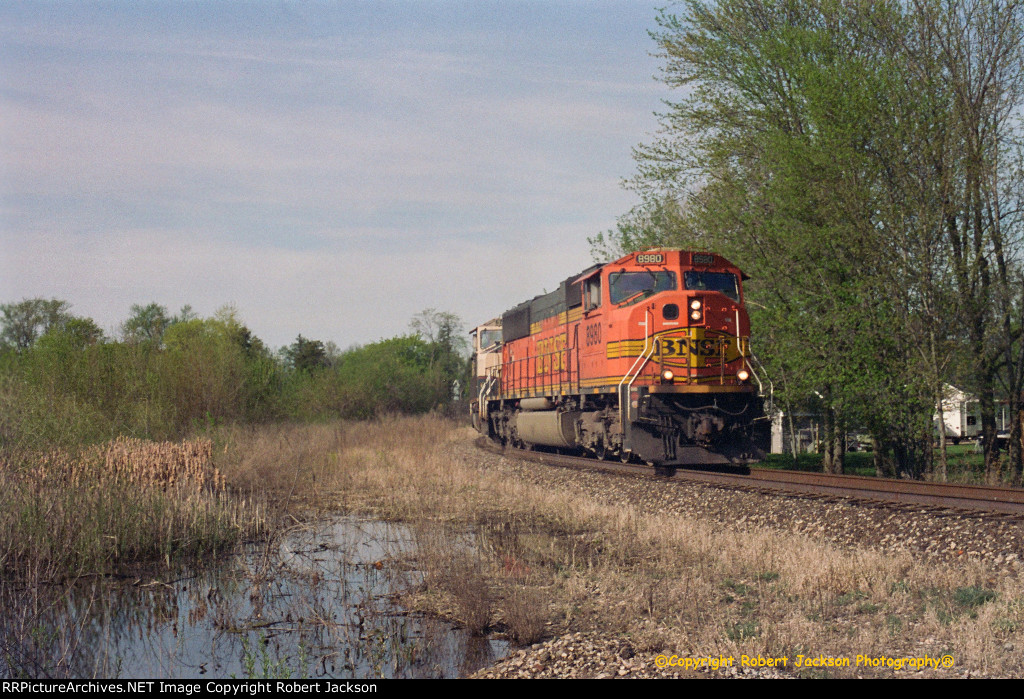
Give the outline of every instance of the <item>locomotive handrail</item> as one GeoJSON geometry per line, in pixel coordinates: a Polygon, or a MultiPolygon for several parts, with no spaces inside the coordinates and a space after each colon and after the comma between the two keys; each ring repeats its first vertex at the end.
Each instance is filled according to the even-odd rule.
{"type": "Polygon", "coordinates": [[[744,357],[744,362],[751,371],[751,374],[754,378],[758,384],[758,391],[760,395],[764,395],[763,384],[760,377],[758,373],[750,362],[750,357],[744,357]]]}
{"type": "Polygon", "coordinates": [[[650,343],[651,337],[650,333],[653,323],[649,323],[647,317],[652,312],[646,308],[643,324],[645,328],[645,339],[643,348],[634,363],[620,381],[617,388],[620,404],[620,419],[622,434],[626,435],[626,420],[630,405],[628,395],[633,383],[645,367],[658,343],[650,343]],[[630,380],[623,393],[623,385],[635,368],[636,372],[630,380]],[[651,348],[648,353],[649,343],[651,348]]]}
{"type": "MultiPolygon", "coordinates": [[[[724,385],[724,378],[727,349],[727,342],[719,342],[720,356],[720,385],[724,385]]],[[[737,348],[738,350],[738,343],[737,348]]]]}
{"type": "MultiPolygon", "coordinates": [[[[655,351],[660,349],[660,338],[656,338],[652,344],[650,349],[645,356],[641,355],[638,359],[643,359],[642,364],[637,368],[636,372],[626,386],[620,397],[620,418],[624,420],[632,406],[629,396],[631,392],[632,385],[642,372],[655,353],[655,351]],[[622,410],[622,402],[626,402],[626,411],[622,410]]],[[[623,434],[625,433],[625,424],[622,424],[623,434]]]]}
{"type": "Polygon", "coordinates": [[[768,408],[765,412],[769,414],[774,411],[774,385],[763,366],[752,352],[744,358],[753,375],[757,381],[759,386],[759,394],[764,396],[764,389],[762,381],[757,370],[758,368],[764,375],[764,380],[768,382],[769,386],[768,399],[768,408]],[[757,369],[753,365],[750,360],[756,363],[757,369]]]}
{"type": "MultiPolygon", "coordinates": [[[[528,391],[540,391],[553,396],[556,389],[561,393],[571,393],[573,388],[571,358],[571,350],[576,348],[568,348],[512,359],[505,363],[509,368],[509,376],[505,387],[509,392],[517,394],[528,391]],[[558,357],[558,370],[554,369],[557,363],[551,360],[558,357]],[[531,377],[535,378],[531,386],[531,377]],[[531,374],[531,360],[533,369],[531,374]]],[[[579,368],[577,360],[577,388],[580,380],[579,368]]]]}
{"type": "Polygon", "coordinates": [[[495,373],[494,367],[487,368],[487,378],[481,386],[478,397],[478,409],[481,419],[485,416],[487,403],[485,399],[489,394],[500,374],[500,366],[495,373]]]}
{"type": "MultiPolygon", "coordinates": [[[[622,385],[637,366],[643,358],[644,353],[646,353],[650,339],[650,325],[647,320],[647,315],[649,314],[649,310],[645,308],[645,316],[642,324],[645,328],[645,341],[640,353],[633,364],[620,381],[617,390],[621,390],[622,385]]],[[[632,384],[632,379],[630,382],[630,387],[632,384]]]]}
{"type": "MultiPolygon", "coordinates": [[[[576,390],[577,394],[581,393],[581,383],[582,375],[579,356],[579,329],[580,325],[578,322],[574,327],[573,349],[575,350],[576,356],[577,379],[576,390]]],[[[570,371],[569,379],[570,385],[570,393],[572,390],[572,376],[570,371]]]]}

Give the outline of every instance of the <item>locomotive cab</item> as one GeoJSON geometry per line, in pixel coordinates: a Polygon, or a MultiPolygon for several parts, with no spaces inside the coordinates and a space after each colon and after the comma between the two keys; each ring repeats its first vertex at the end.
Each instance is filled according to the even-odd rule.
{"type": "Polygon", "coordinates": [[[622,437],[622,454],[661,464],[690,464],[745,463],[761,459],[767,445],[767,424],[758,392],[750,383],[749,318],[742,300],[742,273],[721,256],[708,253],[650,249],[606,266],[608,312],[606,358],[617,361],[622,377],[614,388],[622,437]]]}
{"type": "Polygon", "coordinates": [[[606,277],[604,301],[607,319],[602,333],[607,343],[606,358],[643,357],[647,360],[634,367],[629,379],[635,385],[676,383],[733,385],[749,380],[751,373],[744,362],[749,353],[749,320],[742,299],[742,273],[722,257],[708,253],[690,253],[678,251],[648,251],[623,258],[584,280],[584,288],[597,287],[598,276],[606,277]]]}
{"type": "Polygon", "coordinates": [[[497,393],[497,382],[501,366],[501,357],[502,333],[501,318],[495,318],[475,328],[470,332],[472,349],[470,399],[470,409],[473,426],[479,430],[486,421],[486,410],[488,397],[497,393]]]}

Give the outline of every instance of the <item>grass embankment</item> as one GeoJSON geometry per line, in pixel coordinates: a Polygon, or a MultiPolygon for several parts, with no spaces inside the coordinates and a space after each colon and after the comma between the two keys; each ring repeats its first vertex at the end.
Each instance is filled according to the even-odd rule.
{"type": "MultiPolygon", "coordinates": [[[[523,644],[571,630],[590,630],[627,639],[636,647],[694,656],[740,655],[911,656],[952,654],[955,670],[1021,676],[1024,666],[1019,650],[1024,646],[1024,592],[1018,579],[996,578],[981,563],[932,564],[906,554],[842,549],[806,536],[753,527],[741,531],[698,519],[649,513],[625,504],[608,504],[569,487],[554,487],[511,477],[502,469],[481,467],[481,458],[455,445],[468,443],[468,431],[434,416],[342,425],[226,431],[222,467],[229,480],[243,475],[347,510],[410,522],[420,534],[418,566],[427,573],[417,604],[455,617],[477,632],[502,628],[523,644]]],[[[831,675],[852,674],[856,670],[832,669],[831,675]]],[[[891,675],[890,668],[860,672],[891,675]]]]}
{"type": "MultiPolygon", "coordinates": [[[[799,453],[795,462],[791,454],[768,454],[758,467],[811,472],[822,472],[823,455],[818,453],[799,453]]],[[[872,452],[847,452],[844,458],[844,472],[849,475],[868,476],[876,476],[872,452]]]]}

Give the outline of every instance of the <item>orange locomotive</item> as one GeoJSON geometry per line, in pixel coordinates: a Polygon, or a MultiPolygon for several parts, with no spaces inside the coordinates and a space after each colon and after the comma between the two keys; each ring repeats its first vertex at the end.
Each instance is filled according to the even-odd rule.
{"type": "Polygon", "coordinates": [[[505,444],[587,450],[602,459],[614,455],[658,465],[742,464],[760,460],[768,446],[769,426],[763,410],[761,386],[749,346],[750,322],[743,301],[742,272],[723,257],[709,253],[656,249],[633,253],[565,280],[556,291],[527,301],[474,331],[475,396],[471,408],[476,429],[505,444]]]}

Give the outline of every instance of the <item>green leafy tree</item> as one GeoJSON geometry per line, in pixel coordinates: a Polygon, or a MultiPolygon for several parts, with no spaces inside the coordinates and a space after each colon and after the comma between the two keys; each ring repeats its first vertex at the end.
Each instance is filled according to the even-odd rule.
{"type": "Polygon", "coordinates": [[[167,391],[179,424],[196,425],[244,416],[246,404],[246,358],[244,350],[237,341],[237,327],[221,318],[192,319],[172,324],[164,334],[165,351],[160,354],[159,364],[163,390],[167,391]]]}
{"type": "Polygon", "coordinates": [[[664,81],[684,95],[664,114],[659,139],[637,149],[638,173],[633,183],[644,202],[595,242],[627,249],[659,243],[719,249],[756,278],[747,288],[756,310],[757,339],[790,410],[803,401],[820,400],[826,427],[826,469],[842,470],[844,424],[869,424],[891,461],[880,460],[878,469],[918,476],[931,464],[931,414],[954,357],[969,356],[971,381],[981,398],[986,435],[993,429],[993,384],[1002,366],[1009,385],[1019,385],[1019,322],[1009,309],[1021,307],[1019,214],[1010,193],[1021,189],[1020,168],[1010,167],[1008,148],[1017,136],[1021,111],[1021,5],[963,0],[912,3],[769,0],[686,1],[677,14],[662,12],[656,37],[665,63],[664,81]]]}
{"type": "Polygon", "coordinates": [[[665,210],[674,197],[686,200],[686,223],[660,229],[681,233],[687,243],[720,249],[758,279],[747,290],[762,303],[758,320],[772,328],[772,334],[759,338],[772,372],[782,377],[780,400],[792,411],[798,403],[818,395],[826,421],[826,469],[842,471],[842,426],[853,410],[846,368],[864,364],[849,359],[870,350],[849,327],[868,327],[882,309],[868,300],[876,297],[877,285],[858,279],[858,271],[879,255],[872,241],[875,222],[866,214],[875,184],[860,147],[875,129],[862,106],[886,89],[883,69],[856,57],[855,36],[834,19],[838,4],[825,2],[774,3],[737,1],[716,3],[688,2],[685,17],[661,14],[658,41],[667,60],[666,82],[689,92],[665,118],[664,138],[640,151],[641,188],[654,213],[665,210]],[[828,360],[838,355],[848,360],[841,364],[828,360]],[[703,240],[692,240],[700,230],[703,240]]]}
{"type": "MultiPolygon", "coordinates": [[[[223,327],[227,337],[239,347],[245,356],[250,359],[259,358],[270,358],[270,353],[263,341],[259,338],[240,320],[237,308],[232,304],[228,304],[217,310],[214,317],[223,327]]],[[[175,322],[182,322],[196,318],[190,306],[184,306],[179,315],[175,317],[175,322]]]]}
{"type": "Polygon", "coordinates": [[[39,344],[59,343],[65,345],[69,348],[78,351],[82,351],[87,347],[95,345],[104,341],[104,334],[101,328],[90,318],[76,317],[69,317],[61,325],[51,328],[38,340],[39,344]]]}
{"type": "Polygon", "coordinates": [[[19,350],[25,350],[32,346],[40,336],[52,329],[61,327],[73,317],[68,312],[70,304],[64,300],[35,298],[16,303],[0,305],[2,316],[0,320],[0,341],[19,350]]]}
{"type": "Polygon", "coordinates": [[[131,316],[122,324],[122,334],[126,342],[137,343],[150,343],[158,347],[163,343],[164,334],[174,321],[168,314],[166,307],[154,302],[144,306],[137,304],[131,305],[131,316]]]}
{"type": "Polygon", "coordinates": [[[327,351],[322,341],[306,339],[300,333],[294,343],[284,350],[289,363],[294,369],[304,372],[311,372],[328,366],[328,358],[327,351]]]}
{"type": "Polygon", "coordinates": [[[425,412],[449,400],[449,380],[436,359],[430,358],[437,349],[418,336],[407,336],[383,340],[344,353],[335,371],[339,400],[339,413],[347,417],[365,418],[388,412],[412,413],[425,412]]]}

